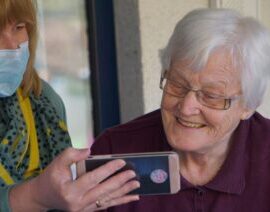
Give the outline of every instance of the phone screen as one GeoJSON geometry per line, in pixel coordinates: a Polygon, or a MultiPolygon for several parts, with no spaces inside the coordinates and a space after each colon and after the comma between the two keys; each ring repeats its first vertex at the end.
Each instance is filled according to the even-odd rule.
{"type": "MultiPolygon", "coordinates": [[[[170,179],[169,166],[168,155],[162,155],[158,156],[133,157],[123,158],[127,162],[126,166],[119,170],[116,174],[122,171],[131,169],[135,171],[137,176],[136,177],[139,182],[140,180],[141,187],[131,192],[131,193],[136,194],[141,194],[145,195],[150,194],[165,194],[170,193],[170,179]]],[[[86,171],[90,171],[104,164],[109,161],[115,158],[111,158],[109,159],[92,159],[86,161],[86,171]]]]}

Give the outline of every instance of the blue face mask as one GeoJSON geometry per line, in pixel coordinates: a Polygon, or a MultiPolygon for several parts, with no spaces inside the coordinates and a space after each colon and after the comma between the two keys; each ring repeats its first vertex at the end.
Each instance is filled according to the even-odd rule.
{"type": "Polygon", "coordinates": [[[0,51],[0,98],[3,97],[7,97],[13,95],[22,82],[23,76],[25,72],[29,57],[29,54],[28,41],[21,43],[18,49],[12,50],[7,49],[1,50],[0,51]]]}

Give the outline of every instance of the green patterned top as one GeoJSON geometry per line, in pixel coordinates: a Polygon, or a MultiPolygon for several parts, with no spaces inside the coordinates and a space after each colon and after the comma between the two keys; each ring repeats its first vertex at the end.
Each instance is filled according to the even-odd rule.
{"type": "Polygon", "coordinates": [[[61,99],[47,83],[43,81],[43,87],[41,96],[37,99],[32,95],[29,96],[30,104],[30,108],[32,112],[36,138],[37,147],[36,151],[30,150],[29,137],[27,121],[22,111],[19,95],[15,94],[13,96],[5,98],[0,98],[0,165],[10,176],[11,180],[5,179],[4,173],[0,173],[0,211],[10,211],[8,205],[8,193],[13,184],[17,184],[37,175],[62,151],[71,144],[70,138],[67,131],[65,110],[64,105],[61,99]],[[35,163],[34,170],[28,172],[33,156],[38,158],[35,163]]]}

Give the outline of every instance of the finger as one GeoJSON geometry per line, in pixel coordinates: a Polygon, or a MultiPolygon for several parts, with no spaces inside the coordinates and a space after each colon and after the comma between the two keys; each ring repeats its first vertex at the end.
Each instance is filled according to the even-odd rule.
{"type": "Polygon", "coordinates": [[[89,156],[90,152],[90,149],[77,149],[70,147],[66,149],[58,156],[59,163],[67,167],[68,167],[73,163],[75,163],[85,159],[89,156]]]}
{"type": "Polygon", "coordinates": [[[125,183],[136,176],[135,172],[130,170],[129,170],[118,174],[117,175],[110,178],[104,182],[97,186],[92,189],[88,190],[83,199],[83,201],[85,204],[86,205],[95,201],[101,197],[103,197],[107,195],[109,193],[113,192],[117,189],[121,188],[125,183]]]}
{"type": "Polygon", "coordinates": [[[100,203],[101,207],[97,207],[96,203],[91,204],[85,208],[84,207],[83,212],[85,212],[103,210],[109,207],[115,206],[123,204],[126,204],[130,202],[137,201],[139,200],[139,195],[127,195],[122,197],[109,201],[111,202],[106,202],[100,201],[100,203]]]}
{"type": "Polygon", "coordinates": [[[139,195],[125,195],[127,196],[118,197],[120,198],[113,199],[108,202],[107,202],[103,205],[101,206],[104,208],[106,208],[118,205],[125,204],[130,203],[128,202],[138,201],[139,199],[139,195]]]}
{"type": "Polygon", "coordinates": [[[109,202],[113,199],[119,198],[125,195],[126,195],[133,190],[138,188],[140,187],[140,183],[139,182],[134,180],[135,181],[132,181],[128,182],[118,189],[115,190],[115,191],[105,194],[107,196],[100,197],[101,200],[105,202],[109,202]]]}
{"type": "Polygon", "coordinates": [[[76,180],[74,185],[81,189],[81,190],[86,192],[88,190],[94,187],[117,171],[124,167],[126,163],[125,162],[124,160],[115,160],[111,161],[102,166],[101,166],[94,170],[83,175],[76,180]]]}
{"type": "Polygon", "coordinates": [[[53,160],[46,168],[43,173],[43,175],[48,177],[49,176],[53,177],[58,179],[58,182],[62,181],[63,182],[71,183],[71,179],[72,174],[70,169],[70,165],[74,162],[79,161],[89,156],[90,150],[88,149],[80,149],[82,150],[71,148],[71,147],[66,149],[53,160]]]}

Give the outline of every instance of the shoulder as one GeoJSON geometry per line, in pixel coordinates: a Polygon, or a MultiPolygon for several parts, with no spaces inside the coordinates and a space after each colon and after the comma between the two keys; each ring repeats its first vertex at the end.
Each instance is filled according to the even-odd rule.
{"type": "Polygon", "coordinates": [[[249,118],[250,119],[241,122],[240,124],[240,128],[242,128],[241,133],[242,136],[247,136],[247,139],[252,143],[256,142],[256,145],[262,144],[263,145],[270,145],[270,120],[267,118],[263,117],[260,113],[256,112],[249,118]]]}
{"type": "Polygon", "coordinates": [[[103,154],[122,153],[150,151],[155,151],[155,148],[158,148],[163,132],[161,114],[160,110],[157,110],[137,118],[127,123],[113,127],[108,129],[99,136],[96,140],[94,144],[91,149],[93,154],[103,154]]]}
{"type": "Polygon", "coordinates": [[[251,154],[252,160],[261,162],[268,158],[270,159],[270,120],[264,117],[260,114],[256,112],[250,119],[249,122],[249,126],[247,134],[249,135],[247,136],[248,142],[248,146],[251,154]]]}
{"type": "Polygon", "coordinates": [[[42,91],[43,95],[44,95],[49,98],[52,99],[60,99],[60,97],[50,85],[46,81],[42,80],[42,91]]]}
{"type": "MultiPolygon", "coordinates": [[[[248,188],[254,188],[254,192],[258,191],[258,187],[262,188],[261,194],[265,192],[269,192],[270,186],[269,178],[270,176],[270,168],[269,170],[270,164],[270,120],[264,117],[258,113],[256,113],[249,119],[249,125],[247,135],[246,144],[247,142],[247,147],[246,151],[247,157],[245,156],[247,173],[246,177],[250,183],[247,184],[248,188]]],[[[265,197],[263,194],[263,198],[265,197]]]]}
{"type": "Polygon", "coordinates": [[[250,118],[249,122],[250,126],[249,133],[251,136],[261,137],[268,138],[270,139],[270,119],[263,117],[260,113],[256,112],[255,112],[253,116],[250,118]]]}
{"type": "Polygon", "coordinates": [[[47,97],[53,106],[56,110],[61,119],[65,120],[66,122],[66,114],[64,104],[61,98],[55,91],[46,81],[42,80],[42,94],[47,97]]]}

